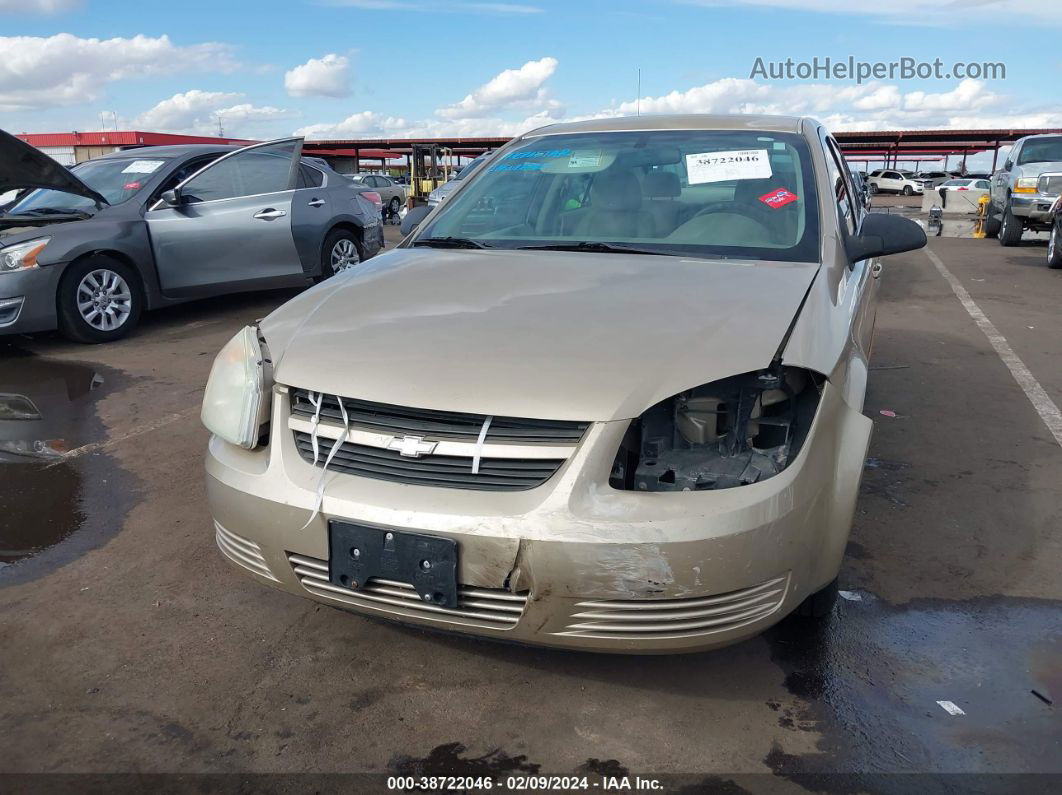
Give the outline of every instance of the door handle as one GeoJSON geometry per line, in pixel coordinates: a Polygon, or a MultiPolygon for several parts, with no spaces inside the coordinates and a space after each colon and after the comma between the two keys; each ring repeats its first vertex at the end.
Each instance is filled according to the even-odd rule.
{"type": "Polygon", "coordinates": [[[880,261],[876,261],[871,267],[871,274],[873,278],[880,278],[883,269],[883,265],[880,261]]]}
{"type": "Polygon", "coordinates": [[[320,207],[324,205],[325,201],[319,198],[314,198],[308,202],[308,206],[313,207],[320,207]]]}
{"type": "Polygon", "coordinates": [[[285,216],[287,212],[271,208],[266,208],[253,215],[253,219],[265,220],[270,221],[285,216]]]}

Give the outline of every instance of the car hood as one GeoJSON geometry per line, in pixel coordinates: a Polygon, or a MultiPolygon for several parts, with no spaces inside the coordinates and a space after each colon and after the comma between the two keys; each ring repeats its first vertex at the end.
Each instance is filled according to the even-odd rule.
{"type": "Polygon", "coordinates": [[[815,264],[687,259],[667,256],[558,252],[400,249],[380,256],[293,299],[261,322],[278,383],[378,402],[444,410],[537,418],[601,421],[636,417],[652,404],[693,386],[768,366],[819,267],[815,264]]]}
{"type": "Polygon", "coordinates": [[[83,196],[104,205],[108,203],[105,198],[84,183],[66,168],[36,148],[0,129],[0,193],[9,189],[28,188],[51,189],[83,196]]]}
{"type": "Polygon", "coordinates": [[[1032,177],[1040,176],[1040,174],[1052,172],[1062,172],[1062,161],[1045,161],[1025,164],[1018,167],[1019,173],[1015,176],[1032,177]]]}

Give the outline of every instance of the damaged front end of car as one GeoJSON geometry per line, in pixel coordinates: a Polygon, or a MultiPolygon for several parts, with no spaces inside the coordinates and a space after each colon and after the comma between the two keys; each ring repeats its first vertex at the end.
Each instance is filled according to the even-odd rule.
{"type": "Polygon", "coordinates": [[[631,423],[618,451],[610,477],[610,485],[616,489],[654,492],[719,490],[760,482],[781,473],[798,455],[814,418],[826,379],[802,367],[774,366],[767,369],[744,373],[690,389],[654,405],[631,423]]]}

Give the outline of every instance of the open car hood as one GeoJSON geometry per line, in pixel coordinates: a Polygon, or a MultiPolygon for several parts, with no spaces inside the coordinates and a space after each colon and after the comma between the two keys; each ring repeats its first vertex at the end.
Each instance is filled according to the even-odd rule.
{"type": "Polygon", "coordinates": [[[11,189],[32,188],[51,189],[82,196],[104,205],[109,204],[104,197],[89,187],[66,168],[36,148],[0,129],[0,193],[11,189]]]}
{"type": "Polygon", "coordinates": [[[275,378],[282,384],[383,403],[505,416],[603,421],[637,416],[650,406],[687,388],[769,366],[819,267],[815,264],[684,259],[678,257],[580,252],[439,250],[406,248],[379,256],[294,298],[260,323],[275,364],[275,378]]]}

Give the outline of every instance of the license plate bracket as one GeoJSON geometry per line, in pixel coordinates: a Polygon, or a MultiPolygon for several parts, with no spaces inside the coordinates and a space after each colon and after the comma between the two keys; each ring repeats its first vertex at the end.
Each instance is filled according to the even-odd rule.
{"type": "Polygon", "coordinates": [[[456,574],[457,562],[457,542],[452,539],[412,532],[373,527],[333,519],[329,524],[329,578],[332,585],[357,591],[373,577],[411,584],[423,603],[452,608],[458,607],[456,574]]]}

